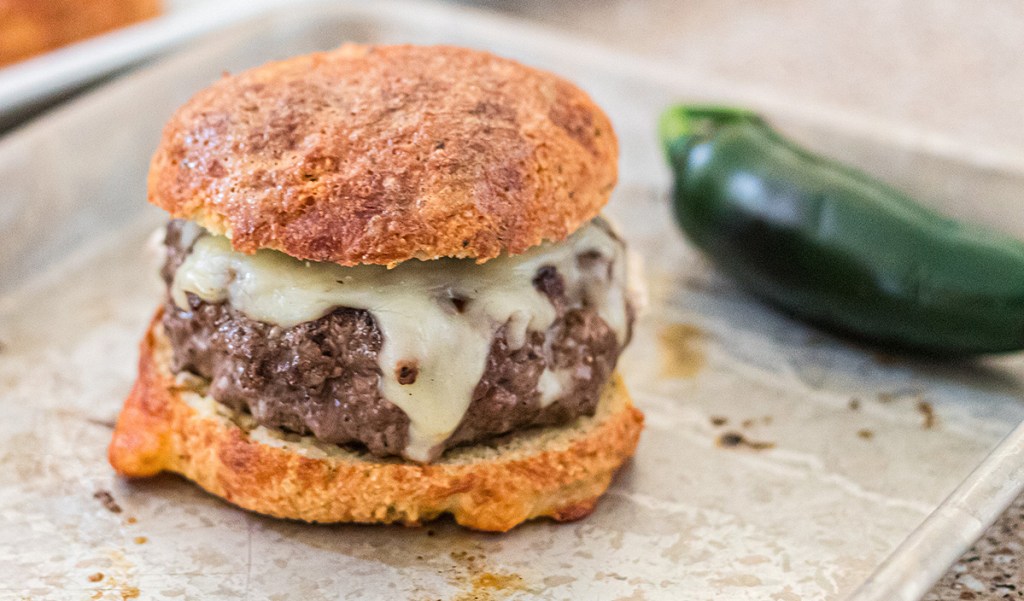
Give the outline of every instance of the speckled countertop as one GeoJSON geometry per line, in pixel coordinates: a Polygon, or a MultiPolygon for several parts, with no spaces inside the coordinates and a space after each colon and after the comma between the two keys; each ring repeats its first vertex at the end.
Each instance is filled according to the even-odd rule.
{"type": "MultiPolygon", "coordinates": [[[[965,4],[956,0],[930,0],[908,3],[860,0],[793,0],[771,3],[749,3],[738,0],[521,0],[513,2],[491,0],[473,3],[512,14],[639,53],[678,61],[681,73],[703,73],[775,94],[869,115],[971,145],[1019,157],[1024,150],[1024,111],[1020,111],[1020,98],[1024,96],[1024,62],[1019,59],[1024,41],[1024,4],[1007,0],[965,4]]],[[[927,601],[1002,599],[1024,599],[1024,500],[1021,496],[925,597],[927,601]]]]}
{"type": "Polygon", "coordinates": [[[1024,599],[1024,496],[1020,496],[997,522],[993,524],[977,543],[966,552],[925,598],[925,601],[978,600],[997,599],[1024,599]]]}

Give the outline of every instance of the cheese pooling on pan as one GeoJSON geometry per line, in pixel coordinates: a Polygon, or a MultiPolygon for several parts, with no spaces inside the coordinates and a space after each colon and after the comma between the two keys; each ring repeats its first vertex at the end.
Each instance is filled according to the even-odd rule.
{"type": "MultiPolygon", "coordinates": [[[[209,303],[226,302],[250,318],[286,328],[317,319],[340,307],[368,310],[384,339],[378,356],[381,396],[404,411],[410,420],[407,457],[422,462],[455,431],[471,403],[473,393],[485,370],[488,353],[497,332],[504,326],[507,343],[513,349],[524,346],[530,332],[545,332],[558,316],[549,298],[533,285],[540,269],[553,266],[562,277],[567,295],[594,309],[615,333],[621,346],[625,343],[629,328],[627,264],[623,245],[603,220],[597,218],[560,243],[540,245],[520,255],[504,256],[479,264],[467,259],[409,260],[391,269],[373,264],[351,267],[297,260],[274,250],[261,250],[251,255],[233,251],[229,239],[197,230],[185,235],[196,238],[189,255],[175,273],[170,292],[175,305],[188,310],[188,292],[209,303]],[[584,260],[598,255],[606,261],[584,260]]],[[[541,404],[559,399],[569,376],[547,368],[540,377],[541,404]]]]}

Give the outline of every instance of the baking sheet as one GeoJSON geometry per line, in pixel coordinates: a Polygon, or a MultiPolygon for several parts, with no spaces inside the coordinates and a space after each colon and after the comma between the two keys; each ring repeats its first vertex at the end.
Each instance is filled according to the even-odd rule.
{"type": "MultiPolygon", "coordinates": [[[[997,514],[1021,484],[1020,432],[989,454],[1024,417],[1024,363],[1018,355],[963,363],[910,362],[849,345],[765,309],[719,276],[683,241],[671,224],[667,202],[669,179],[652,131],[659,108],[676,99],[735,99],[763,108],[790,133],[840,157],[868,166],[939,206],[960,210],[958,190],[1001,207],[1024,182],[1022,173],[930,148],[918,140],[888,137],[758,98],[737,98],[702,81],[675,80],[667,70],[499,18],[427,4],[383,3],[368,6],[333,3],[259,19],[182,55],[90,94],[0,142],[0,232],[0,466],[0,598],[274,599],[403,598],[424,599],[844,599],[859,592],[861,599],[916,598],[997,514]],[[142,251],[146,236],[163,218],[144,204],[146,166],[164,121],[175,107],[222,73],[308,50],[333,47],[344,41],[448,42],[486,48],[565,74],[587,89],[613,118],[622,146],[622,178],[608,211],[645,257],[653,301],[621,368],[648,422],[636,459],[623,470],[593,516],[574,524],[531,523],[503,536],[466,532],[446,521],[421,528],[307,525],[268,519],[235,509],[173,476],[124,483],[113,476],[104,457],[112,423],[134,376],[135,346],[159,295],[151,262],[142,251]],[[749,444],[724,448],[717,443],[724,433],[739,433],[749,444]]],[[[1024,220],[1004,213],[1003,229],[1024,232],[1024,220]]]]}

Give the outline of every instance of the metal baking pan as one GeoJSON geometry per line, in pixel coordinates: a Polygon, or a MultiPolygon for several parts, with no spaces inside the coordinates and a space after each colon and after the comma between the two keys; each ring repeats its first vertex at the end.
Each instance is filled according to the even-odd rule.
{"type": "Polygon", "coordinates": [[[659,110],[674,100],[731,101],[761,109],[787,132],[820,150],[865,167],[937,206],[1024,235],[1024,219],[1011,209],[1024,181],[1024,169],[883,131],[860,120],[750,96],[712,82],[676,78],[672,69],[496,16],[430,3],[303,3],[244,23],[176,56],[98,89],[0,140],[0,409],[0,598],[291,599],[836,599],[916,599],[1005,507],[1024,485],[1023,363],[1021,355],[949,363],[887,357],[818,332],[764,307],[719,276],[680,236],[668,215],[669,177],[653,132],[659,110]],[[592,516],[572,524],[530,523],[502,536],[466,532],[446,520],[420,528],[309,525],[270,519],[240,511],[174,476],[127,483],[115,477],[104,459],[111,426],[134,377],[137,341],[161,295],[144,239],[164,218],[145,204],[145,174],[163,123],[178,105],[222,74],[290,55],[337,46],[344,41],[450,43],[488,49],[566,75],[588,90],[613,118],[622,148],[621,182],[607,211],[646,259],[652,304],[620,366],[648,424],[635,459],[622,471],[592,516]]]}

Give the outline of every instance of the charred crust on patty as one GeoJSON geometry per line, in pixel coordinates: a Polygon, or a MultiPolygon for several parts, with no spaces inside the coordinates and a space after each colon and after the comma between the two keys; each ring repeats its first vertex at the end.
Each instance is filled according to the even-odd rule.
{"type": "Polygon", "coordinates": [[[168,123],[150,169],[149,200],[177,217],[192,219],[212,232],[229,236],[235,249],[249,254],[260,248],[277,249],[297,258],[343,264],[394,264],[411,259],[458,257],[484,261],[505,253],[517,254],[546,240],[559,241],[600,212],[617,178],[617,142],[608,118],[584,92],[557,76],[482,52],[451,47],[345,45],[341,49],[275,62],[219,81],[192,98],[168,123]]]}
{"type": "Polygon", "coordinates": [[[403,385],[411,385],[415,383],[419,372],[417,361],[404,361],[396,366],[396,378],[399,383],[403,385]]]}

